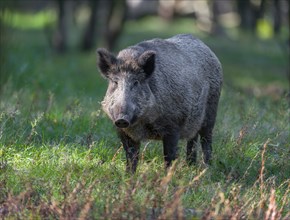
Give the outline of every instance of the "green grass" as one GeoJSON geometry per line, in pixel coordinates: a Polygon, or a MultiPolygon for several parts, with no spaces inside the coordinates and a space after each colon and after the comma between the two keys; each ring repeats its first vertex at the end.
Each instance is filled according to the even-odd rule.
{"type": "Polygon", "coordinates": [[[0,216],[10,218],[46,218],[50,219],[59,218],[131,219],[178,218],[221,218],[232,217],[236,214],[238,218],[265,218],[276,211],[276,218],[289,218],[290,151],[289,122],[289,75],[288,52],[283,50],[275,40],[261,41],[247,35],[232,39],[216,38],[207,36],[198,32],[191,20],[176,20],[170,25],[158,19],[150,17],[139,21],[129,21],[119,42],[118,50],[142,40],[157,37],[166,37],[183,32],[192,33],[203,39],[215,52],[222,62],[224,71],[224,83],[214,135],[213,163],[209,168],[201,163],[200,153],[197,166],[188,166],[185,162],[185,142],[180,142],[179,158],[168,174],[163,170],[162,147],[160,143],[152,141],[142,147],[142,153],[137,173],[133,177],[125,173],[125,156],[112,124],[100,109],[100,102],[106,90],[106,82],[99,76],[96,66],[96,52],[82,54],[73,49],[66,55],[56,55],[49,47],[44,32],[40,30],[27,31],[8,29],[4,37],[6,53],[1,68],[1,83],[0,106],[0,216]]]}

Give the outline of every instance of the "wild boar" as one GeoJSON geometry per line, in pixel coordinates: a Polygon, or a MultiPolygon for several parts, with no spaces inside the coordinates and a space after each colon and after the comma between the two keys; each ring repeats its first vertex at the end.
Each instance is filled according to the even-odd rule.
{"type": "Polygon", "coordinates": [[[135,172],[138,163],[140,143],[145,139],[163,140],[164,161],[167,168],[176,157],[178,141],[184,138],[187,142],[187,160],[189,164],[196,163],[196,150],[199,134],[203,153],[204,162],[209,164],[211,159],[212,145],[212,132],[214,127],[222,84],[222,67],[217,57],[203,42],[189,34],[180,34],[168,39],[154,39],[143,42],[120,51],[117,56],[102,48],[97,50],[99,56],[98,66],[101,73],[109,82],[107,91],[101,107],[114,123],[126,153],[127,163],[127,172],[135,172]]]}

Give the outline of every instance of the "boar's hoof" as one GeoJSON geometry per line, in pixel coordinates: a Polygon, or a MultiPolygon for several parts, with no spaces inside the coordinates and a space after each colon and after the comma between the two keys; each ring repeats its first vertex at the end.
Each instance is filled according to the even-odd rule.
{"type": "Polygon", "coordinates": [[[115,121],[115,125],[120,128],[125,128],[129,127],[130,124],[128,120],[121,118],[122,119],[118,119],[115,121]]]}

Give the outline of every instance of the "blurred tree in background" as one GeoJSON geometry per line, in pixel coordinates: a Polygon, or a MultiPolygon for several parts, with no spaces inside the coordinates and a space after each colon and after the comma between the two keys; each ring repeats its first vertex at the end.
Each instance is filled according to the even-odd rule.
{"type": "MultiPolygon", "coordinates": [[[[241,33],[245,33],[256,36],[262,39],[270,39],[275,37],[283,50],[288,50],[290,41],[289,36],[289,0],[0,0],[0,21],[1,37],[0,35],[1,50],[0,58],[1,64],[5,64],[5,45],[6,39],[10,37],[5,33],[12,28],[18,28],[26,30],[37,29],[42,31],[47,40],[47,44],[55,51],[60,54],[72,49],[77,48],[81,51],[89,51],[93,50],[97,47],[105,47],[112,51],[118,49],[118,40],[124,28],[126,22],[133,20],[137,20],[149,15],[158,16],[165,22],[169,24],[177,18],[184,18],[191,19],[195,26],[189,26],[188,33],[195,27],[205,34],[230,38],[234,33],[237,37],[241,33]]],[[[1,84],[6,81],[7,77],[1,70],[0,81],[1,84]]]]}
{"type": "Polygon", "coordinates": [[[282,25],[289,26],[289,1],[285,0],[158,0],[154,1],[150,0],[87,0],[83,1],[77,0],[27,0],[23,1],[19,0],[1,0],[1,14],[0,19],[5,23],[11,23],[15,22],[15,16],[20,13],[34,13],[49,10],[54,12],[54,21],[49,24],[44,24],[51,46],[57,51],[61,53],[66,51],[70,45],[71,31],[76,24],[76,20],[81,20],[83,24],[82,33],[79,40],[79,46],[81,50],[87,51],[95,48],[97,42],[101,45],[113,50],[122,31],[126,20],[138,19],[147,15],[158,15],[168,22],[178,17],[191,17],[202,31],[216,35],[227,35],[226,28],[239,28],[254,34],[258,33],[262,38],[269,38],[280,34],[282,25]]]}
{"type": "MultiPolygon", "coordinates": [[[[188,26],[188,33],[195,27],[205,34],[230,38],[234,33],[236,37],[241,33],[246,33],[264,39],[276,38],[283,51],[288,50],[290,41],[289,36],[289,0],[283,0],[42,0],[0,0],[0,21],[1,37],[0,58],[1,64],[5,64],[5,45],[6,39],[10,37],[5,33],[12,28],[18,28],[26,30],[36,29],[43,30],[43,34],[47,40],[47,45],[59,54],[65,53],[70,50],[76,48],[81,51],[89,51],[93,50],[97,47],[104,47],[114,51],[118,46],[118,40],[124,28],[126,22],[141,19],[146,16],[158,16],[165,22],[169,24],[178,18],[184,18],[191,19],[195,26],[188,26]],[[285,32],[287,36],[287,42],[285,36],[285,32]]],[[[7,74],[1,70],[0,79],[0,86],[8,79],[7,74]]]]}

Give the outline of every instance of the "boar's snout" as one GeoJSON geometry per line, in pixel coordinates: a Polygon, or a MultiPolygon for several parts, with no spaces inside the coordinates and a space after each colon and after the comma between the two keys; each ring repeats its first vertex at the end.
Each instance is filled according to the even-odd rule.
{"type": "Polygon", "coordinates": [[[113,109],[114,115],[113,119],[115,126],[117,126],[119,128],[127,128],[133,124],[135,120],[134,120],[136,117],[134,113],[135,109],[135,105],[129,102],[126,102],[124,106],[124,104],[119,106],[117,105],[114,106],[114,111],[113,109]]]}
{"type": "Polygon", "coordinates": [[[124,116],[122,117],[121,117],[116,120],[115,121],[115,125],[120,128],[126,128],[130,126],[130,121],[129,123],[128,117],[124,116]]]}

